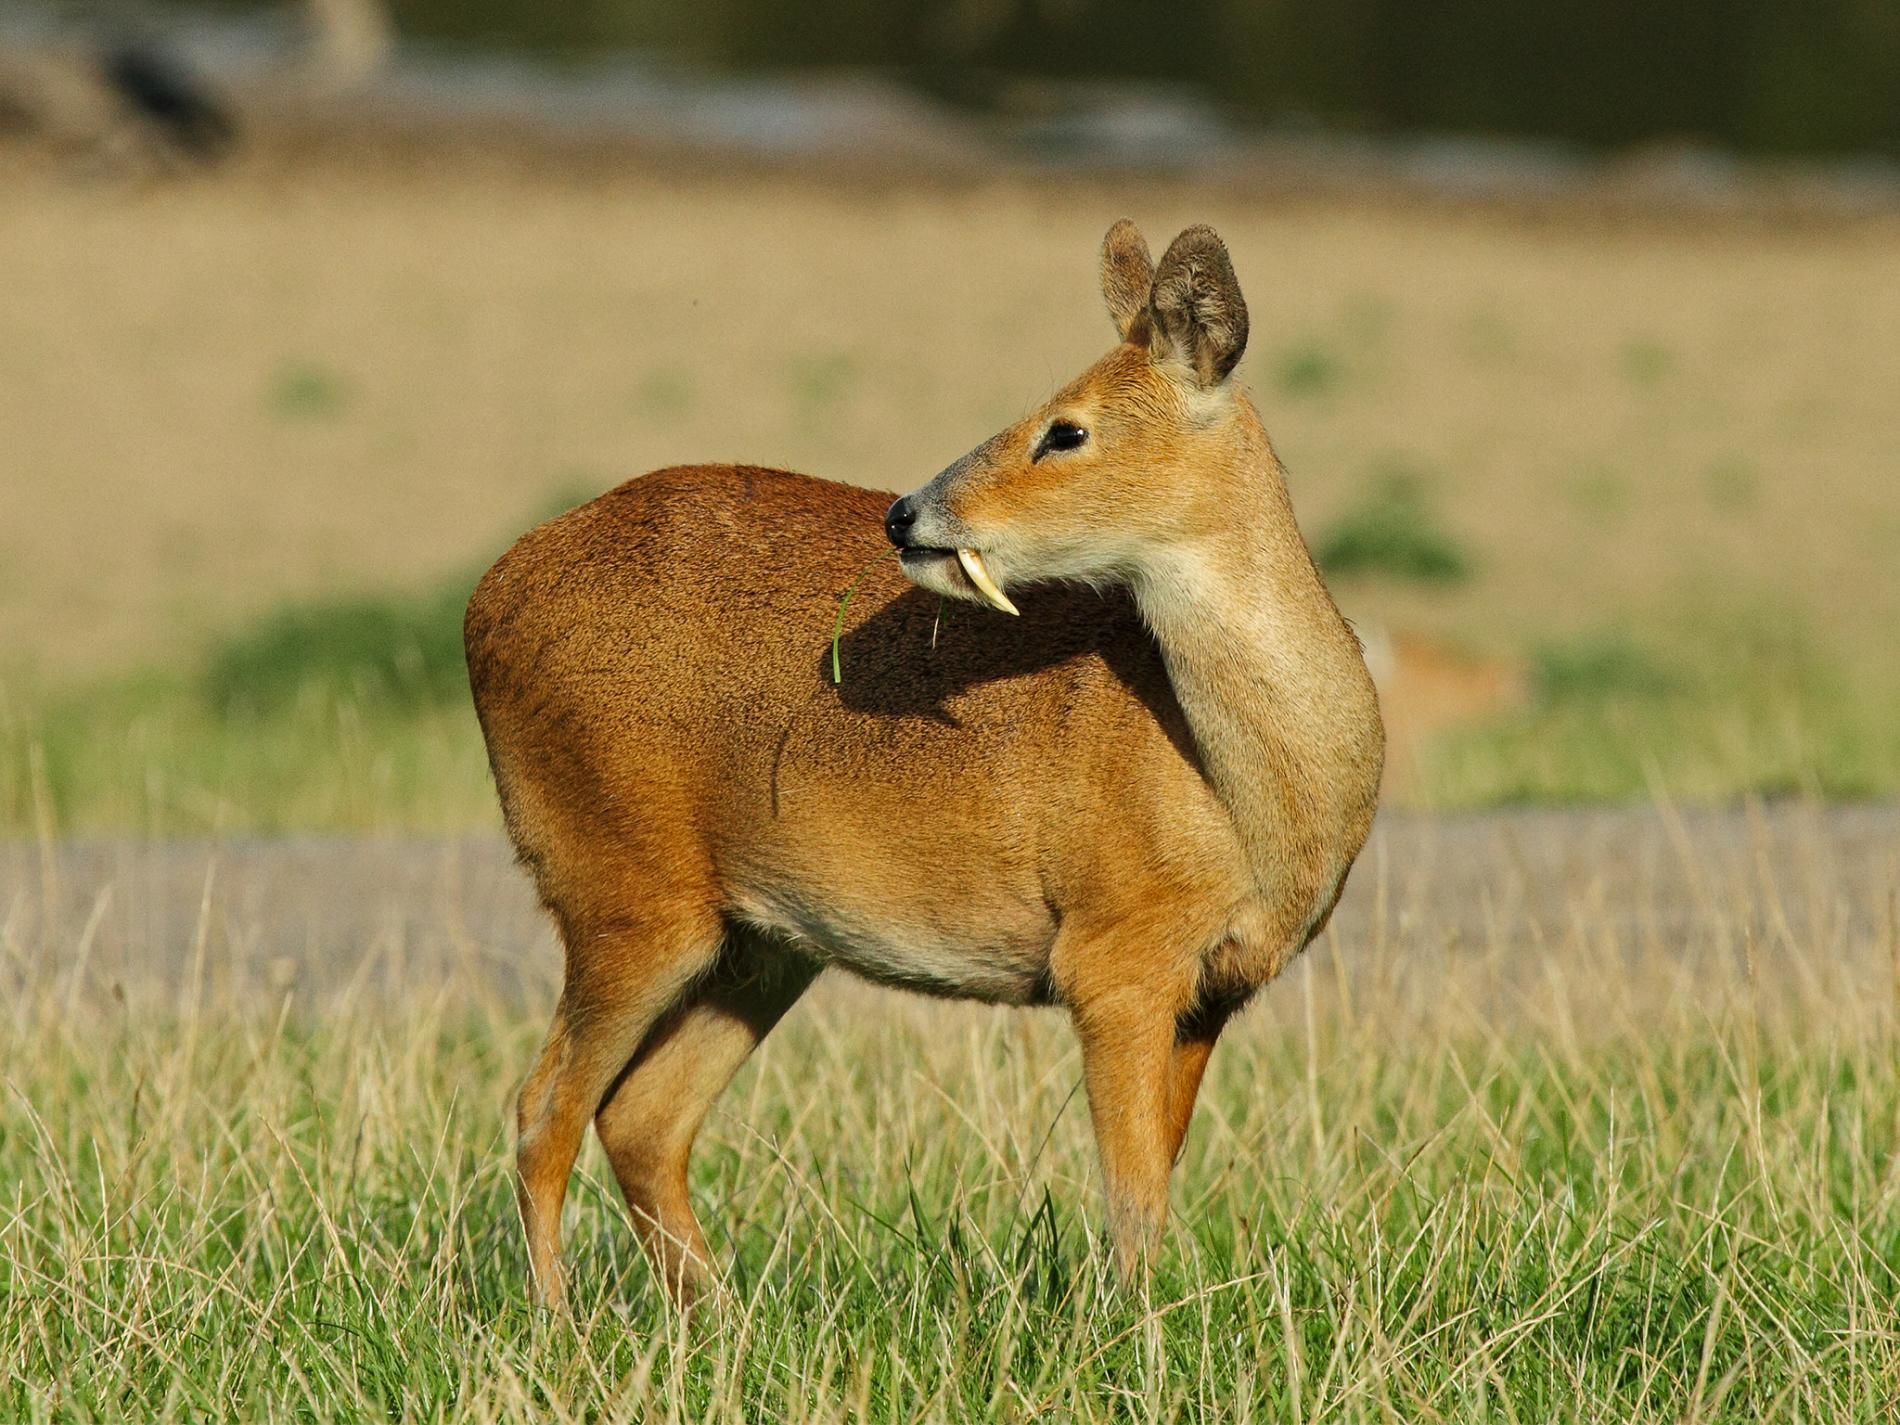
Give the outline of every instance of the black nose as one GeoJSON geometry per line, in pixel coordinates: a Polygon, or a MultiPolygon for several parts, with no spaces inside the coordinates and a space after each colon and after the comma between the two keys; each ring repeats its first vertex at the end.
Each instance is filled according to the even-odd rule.
{"type": "Polygon", "coordinates": [[[903,549],[908,543],[909,532],[916,520],[916,510],[910,497],[903,497],[894,502],[887,512],[885,519],[886,534],[893,545],[903,549]]]}

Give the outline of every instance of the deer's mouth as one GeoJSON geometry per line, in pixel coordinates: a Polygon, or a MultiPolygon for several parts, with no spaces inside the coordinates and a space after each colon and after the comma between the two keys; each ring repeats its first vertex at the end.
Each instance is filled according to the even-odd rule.
{"type": "Polygon", "coordinates": [[[908,575],[914,576],[926,569],[964,587],[969,594],[1002,612],[1015,616],[1021,613],[998,585],[990,573],[981,553],[975,548],[922,546],[906,546],[901,550],[900,561],[908,575]]]}

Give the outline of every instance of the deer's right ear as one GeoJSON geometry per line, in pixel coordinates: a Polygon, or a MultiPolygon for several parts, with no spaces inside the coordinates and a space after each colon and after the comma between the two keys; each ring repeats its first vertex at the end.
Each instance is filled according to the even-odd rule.
{"type": "Polygon", "coordinates": [[[1148,305],[1154,277],[1154,267],[1147,244],[1134,223],[1126,218],[1115,223],[1106,234],[1102,250],[1102,287],[1108,310],[1123,341],[1145,342],[1148,334],[1148,305]]]}
{"type": "Polygon", "coordinates": [[[1226,247],[1211,227],[1199,225],[1183,230],[1164,254],[1155,278],[1150,303],[1157,332],[1154,350],[1187,362],[1201,386],[1212,387],[1227,379],[1246,348],[1249,330],[1248,312],[1226,247]]]}

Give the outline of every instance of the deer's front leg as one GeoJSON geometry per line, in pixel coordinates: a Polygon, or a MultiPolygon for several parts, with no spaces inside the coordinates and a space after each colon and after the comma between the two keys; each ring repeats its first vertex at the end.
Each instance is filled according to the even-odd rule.
{"type": "Polygon", "coordinates": [[[1168,1207],[1168,1183],[1174,1156],[1172,1063],[1176,1036],[1175,1010],[1171,996],[1131,988],[1072,1002],[1074,1022],[1082,1050],[1086,1091],[1105,1180],[1109,1227],[1119,1266],[1125,1279],[1136,1276],[1161,1238],[1168,1207]]]}

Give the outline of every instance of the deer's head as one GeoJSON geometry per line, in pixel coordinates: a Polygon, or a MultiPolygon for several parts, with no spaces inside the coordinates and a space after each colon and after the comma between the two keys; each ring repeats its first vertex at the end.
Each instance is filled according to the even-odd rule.
{"type": "Polygon", "coordinates": [[[1136,226],[1124,219],[1109,230],[1102,249],[1102,286],[1121,343],[1029,416],[994,435],[889,509],[885,525],[908,577],[924,588],[1017,612],[1005,588],[1050,579],[1127,583],[1159,556],[1188,547],[1232,517],[1229,498],[1244,421],[1230,378],[1248,337],[1248,313],[1226,248],[1211,228],[1197,225],[1179,234],[1156,266],[1136,226]]]}

